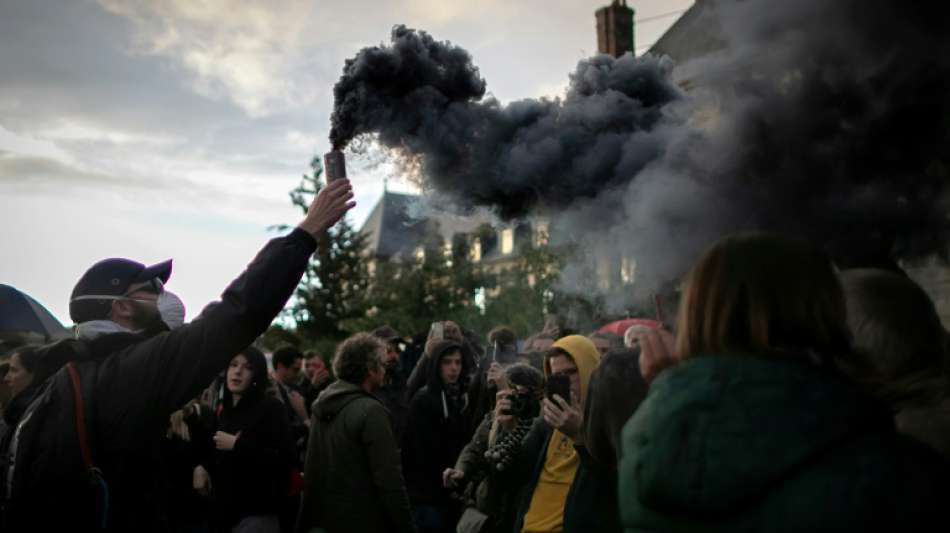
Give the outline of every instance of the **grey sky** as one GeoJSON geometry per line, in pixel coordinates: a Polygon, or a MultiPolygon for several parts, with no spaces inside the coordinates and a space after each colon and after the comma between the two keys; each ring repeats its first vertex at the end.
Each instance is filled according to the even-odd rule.
{"type": "MultiPolygon", "coordinates": [[[[68,324],[67,299],[74,282],[89,265],[104,257],[123,256],[149,263],[173,257],[176,269],[169,287],[183,296],[192,317],[238,273],[268,237],[267,225],[296,222],[298,215],[286,200],[313,155],[326,151],[332,88],[346,59],[364,46],[385,41],[393,24],[404,23],[469,49],[494,95],[503,101],[561,93],[577,60],[597,52],[593,12],[609,0],[484,0],[477,2],[442,0],[251,1],[129,0],[0,0],[0,190],[4,203],[0,216],[5,261],[0,262],[0,281],[27,291],[68,324]]],[[[385,167],[371,172],[353,172],[359,204],[352,217],[358,225],[381,194],[385,167]]],[[[693,1],[629,1],[640,19],[688,8],[693,1]]],[[[652,43],[677,17],[671,16],[642,23],[636,30],[638,47],[652,43]]],[[[393,175],[389,186],[406,189],[393,175]]]]}

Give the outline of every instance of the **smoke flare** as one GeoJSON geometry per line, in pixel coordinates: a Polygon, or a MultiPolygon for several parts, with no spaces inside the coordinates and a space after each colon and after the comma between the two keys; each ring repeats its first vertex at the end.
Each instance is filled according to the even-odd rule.
{"type": "Polygon", "coordinates": [[[844,265],[873,263],[947,252],[950,161],[950,36],[946,29],[950,4],[927,0],[910,4],[893,0],[798,0],[794,2],[706,0],[695,6],[718,31],[725,46],[675,67],[690,90],[685,94],[673,81],[673,65],[667,58],[598,56],[578,63],[564,99],[527,99],[504,105],[486,95],[486,85],[466,50],[402,26],[394,28],[389,45],[367,48],[348,61],[336,89],[331,140],[338,149],[360,134],[376,134],[381,144],[417,164],[426,183],[462,209],[488,205],[504,218],[547,212],[563,237],[585,245],[588,256],[636,257],[638,279],[646,288],[681,274],[700,250],[725,233],[743,230],[770,230],[803,236],[825,246],[844,265]]]}

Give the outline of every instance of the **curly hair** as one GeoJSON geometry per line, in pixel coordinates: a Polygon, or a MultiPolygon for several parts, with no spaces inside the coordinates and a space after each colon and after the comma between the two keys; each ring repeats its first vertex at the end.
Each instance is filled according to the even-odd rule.
{"type": "Polygon", "coordinates": [[[505,371],[505,377],[510,384],[524,387],[532,389],[539,389],[543,387],[544,383],[544,376],[539,370],[525,363],[517,363],[508,367],[505,371]]]}
{"type": "Polygon", "coordinates": [[[357,385],[362,384],[371,369],[378,368],[381,364],[379,353],[384,346],[378,338],[368,333],[357,333],[341,343],[338,348],[332,362],[333,371],[338,379],[357,385]]]}

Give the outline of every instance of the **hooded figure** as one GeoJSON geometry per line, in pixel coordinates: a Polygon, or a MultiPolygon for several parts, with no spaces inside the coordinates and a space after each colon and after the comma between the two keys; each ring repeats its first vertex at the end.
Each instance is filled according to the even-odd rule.
{"type": "MultiPolygon", "coordinates": [[[[542,417],[538,417],[532,427],[506,476],[507,482],[521,487],[515,493],[511,516],[507,518],[503,530],[519,533],[523,531],[538,532],[563,531],[564,506],[580,462],[579,454],[570,438],[547,424],[542,417]]],[[[580,335],[571,335],[558,340],[546,354],[543,363],[545,378],[552,376],[552,359],[566,356],[576,369],[568,374],[576,377],[576,389],[572,383],[572,393],[582,405],[578,406],[582,411],[591,376],[600,361],[600,353],[589,339],[580,335]]]]}
{"type": "Polygon", "coordinates": [[[384,380],[380,374],[383,347],[378,338],[360,332],[339,345],[333,361],[333,369],[337,380],[325,389],[313,406],[304,480],[306,486],[301,504],[297,532],[308,533],[315,529],[333,533],[361,532],[370,533],[409,533],[413,531],[409,503],[399,465],[399,453],[386,409],[374,393],[384,380]]]}
{"type": "Polygon", "coordinates": [[[417,392],[410,404],[408,421],[402,444],[402,460],[407,489],[419,531],[438,531],[453,527],[458,517],[459,504],[451,498],[448,490],[443,487],[442,474],[445,469],[452,467],[471,436],[466,409],[467,398],[463,387],[470,369],[461,344],[453,340],[442,340],[432,344],[426,370],[426,385],[417,392]]]}
{"type": "Polygon", "coordinates": [[[193,435],[195,441],[201,447],[202,463],[210,474],[214,495],[212,514],[214,530],[229,531],[238,523],[250,517],[265,517],[275,523],[288,487],[289,476],[295,460],[294,442],[285,408],[277,399],[268,394],[269,380],[265,356],[257,349],[249,347],[231,361],[227,375],[227,382],[223,390],[223,399],[210,428],[202,434],[193,435]],[[235,387],[232,367],[243,362],[242,357],[250,369],[250,383],[241,392],[231,392],[235,387]],[[230,448],[222,442],[222,434],[237,437],[230,448]]]}

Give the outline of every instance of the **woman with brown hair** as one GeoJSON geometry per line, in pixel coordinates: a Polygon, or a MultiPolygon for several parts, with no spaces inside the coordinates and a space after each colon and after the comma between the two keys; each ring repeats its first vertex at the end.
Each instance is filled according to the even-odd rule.
{"type": "Polygon", "coordinates": [[[3,376],[3,382],[10,392],[11,399],[7,405],[3,406],[2,417],[0,417],[0,440],[4,445],[0,450],[6,450],[6,439],[15,428],[46,379],[52,372],[42,364],[41,358],[35,347],[29,346],[24,346],[17,349],[8,360],[8,367],[3,376]]]}
{"type": "Polygon", "coordinates": [[[675,531],[796,531],[915,530],[936,520],[947,497],[950,472],[938,454],[896,433],[891,413],[840,374],[833,362],[850,351],[844,298],[830,258],[806,242],[770,234],[745,234],[725,238],[708,250],[691,272],[681,305],[675,349],[664,333],[650,332],[641,335],[641,370],[651,385],[647,398],[624,428],[619,487],[621,519],[626,530],[675,531]]]}

